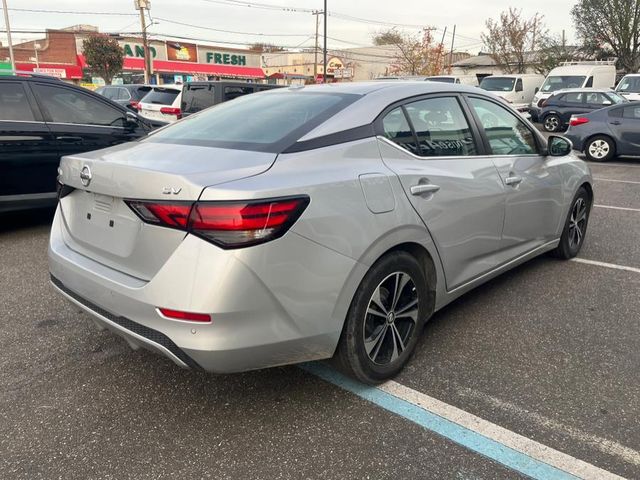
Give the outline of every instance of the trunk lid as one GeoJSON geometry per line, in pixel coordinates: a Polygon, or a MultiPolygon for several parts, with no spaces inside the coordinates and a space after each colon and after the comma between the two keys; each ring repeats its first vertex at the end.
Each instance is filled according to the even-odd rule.
{"type": "Polygon", "coordinates": [[[71,249],[100,263],[140,279],[150,280],[180,244],[186,233],[182,231],[146,224],[125,204],[124,199],[196,202],[204,188],[260,174],[269,169],[275,160],[277,154],[260,152],[147,142],[142,141],[78,155],[63,157],[60,166],[62,183],[77,189],[60,200],[60,206],[64,223],[63,234],[65,242],[71,249]]]}

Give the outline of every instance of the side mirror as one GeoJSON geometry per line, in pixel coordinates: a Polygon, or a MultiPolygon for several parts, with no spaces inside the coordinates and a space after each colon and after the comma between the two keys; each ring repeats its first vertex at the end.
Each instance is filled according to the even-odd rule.
{"type": "Polygon", "coordinates": [[[551,135],[548,139],[548,155],[554,157],[565,156],[571,153],[573,145],[570,140],[560,136],[551,135]]]}
{"type": "Polygon", "coordinates": [[[140,119],[139,118],[135,113],[131,112],[126,112],[125,119],[125,126],[129,128],[136,128],[139,124],[140,119]]]}

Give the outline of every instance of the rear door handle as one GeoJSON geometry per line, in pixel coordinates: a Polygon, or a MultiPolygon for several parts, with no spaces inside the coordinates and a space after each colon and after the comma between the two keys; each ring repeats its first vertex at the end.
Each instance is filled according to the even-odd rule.
{"type": "Polygon", "coordinates": [[[67,143],[79,143],[83,141],[83,138],[78,136],[59,136],[55,138],[59,141],[67,143]]]}
{"type": "Polygon", "coordinates": [[[615,125],[620,125],[623,123],[620,121],[611,121],[610,124],[615,125]]]}
{"type": "Polygon", "coordinates": [[[523,178],[519,176],[515,175],[511,175],[505,179],[505,183],[506,185],[515,186],[519,184],[523,181],[523,178]]]}
{"type": "Polygon", "coordinates": [[[420,184],[411,186],[410,190],[412,195],[417,195],[415,196],[421,195],[427,193],[435,193],[440,190],[440,186],[431,184],[420,184]]]}

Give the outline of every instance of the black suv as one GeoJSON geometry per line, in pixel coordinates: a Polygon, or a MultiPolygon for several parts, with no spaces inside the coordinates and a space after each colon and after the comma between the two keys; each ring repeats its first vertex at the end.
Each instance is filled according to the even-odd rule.
{"type": "Polygon", "coordinates": [[[140,138],[153,129],[152,125],[124,107],[102,96],[83,88],[68,84],[56,78],[40,75],[20,73],[16,76],[0,76],[0,180],[0,212],[55,205],[57,167],[62,156],[100,149],[140,138]]]}
{"type": "Polygon", "coordinates": [[[189,82],[183,86],[181,105],[181,111],[183,116],[187,116],[220,103],[231,100],[240,96],[275,88],[282,87],[277,85],[263,84],[257,84],[244,82],[222,81],[204,81],[202,82],[189,82]]]}

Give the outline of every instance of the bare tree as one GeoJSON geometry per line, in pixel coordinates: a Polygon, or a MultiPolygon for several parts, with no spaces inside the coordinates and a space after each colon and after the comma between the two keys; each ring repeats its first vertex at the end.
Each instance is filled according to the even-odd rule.
{"type": "Polygon", "coordinates": [[[403,38],[402,34],[395,28],[380,31],[373,35],[372,39],[374,45],[378,46],[385,45],[394,45],[402,42],[403,38]]]}
{"type": "Polygon", "coordinates": [[[499,20],[488,19],[485,24],[488,33],[483,33],[481,37],[489,53],[497,63],[503,68],[506,73],[526,73],[527,66],[532,63],[536,63],[536,52],[540,49],[541,43],[547,35],[547,30],[543,21],[543,16],[537,13],[531,18],[523,18],[521,10],[510,8],[500,14],[499,20]]]}
{"type": "Polygon", "coordinates": [[[581,0],[573,8],[571,12],[578,35],[586,47],[591,48],[596,52],[610,49],[618,59],[618,66],[627,72],[637,72],[640,68],[640,0],[581,0]]]}

